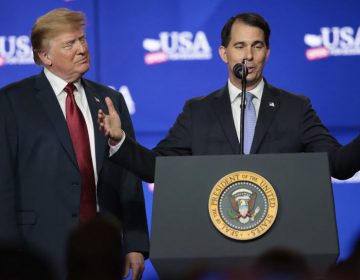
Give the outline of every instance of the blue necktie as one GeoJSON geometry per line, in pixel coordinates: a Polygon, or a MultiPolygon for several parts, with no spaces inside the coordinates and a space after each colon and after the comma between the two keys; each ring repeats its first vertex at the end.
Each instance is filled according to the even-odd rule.
{"type": "Polygon", "coordinates": [[[253,140],[255,130],[256,122],[256,112],[252,100],[255,96],[251,93],[247,91],[245,97],[246,101],[245,114],[244,135],[244,154],[249,154],[253,140]]]}

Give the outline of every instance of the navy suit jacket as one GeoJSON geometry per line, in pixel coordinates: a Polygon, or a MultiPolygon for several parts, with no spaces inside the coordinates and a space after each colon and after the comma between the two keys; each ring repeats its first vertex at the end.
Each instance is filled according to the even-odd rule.
{"type": "MultiPolygon", "coordinates": [[[[347,145],[341,146],[322,123],[312,107],[309,99],[305,96],[293,94],[271,86],[266,81],[259,111],[251,153],[290,153],[313,152],[328,152],[332,176],[342,179],[351,177],[354,173],[360,169],[360,135],[347,145]]],[[[206,96],[189,100],[166,137],[151,151],[146,149],[129,137],[127,137],[118,152],[112,157],[113,161],[130,170],[147,181],[154,181],[155,156],[210,155],[239,154],[240,148],[233,119],[228,88],[227,86],[206,96]]]]}
{"type": "MultiPolygon", "coordinates": [[[[67,235],[70,229],[78,223],[81,183],[81,179],[65,118],[55,95],[45,75],[43,73],[10,85],[0,90],[0,241],[20,241],[35,247],[49,255],[58,267],[62,266],[67,235]]],[[[97,195],[100,213],[107,213],[117,217],[121,222],[124,232],[125,252],[148,252],[148,233],[141,181],[131,173],[110,161],[108,157],[108,145],[106,139],[97,127],[97,112],[99,108],[106,110],[104,99],[106,95],[112,99],[122,119],[127,132],[134,138],[133,129],[128,111],[123,97],[114,90],[82,78],[83,84],[93,119],[95,138],[97,171],[98,175],[97,195]]]]}

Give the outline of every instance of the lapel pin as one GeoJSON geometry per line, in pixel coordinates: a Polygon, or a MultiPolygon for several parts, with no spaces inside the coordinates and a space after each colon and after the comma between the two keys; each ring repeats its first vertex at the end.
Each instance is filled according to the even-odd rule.
{"type": "Polygon", "coordinates": [[[94,97],[95,101],[99,103],[100,103],[100,100],[96,97],[94,97]]]}
{"type": "Polygon", "coordinates": [[[269,102],[269,106],[271,107],[275,107],[275,103],[273,102],[269,102]]]}

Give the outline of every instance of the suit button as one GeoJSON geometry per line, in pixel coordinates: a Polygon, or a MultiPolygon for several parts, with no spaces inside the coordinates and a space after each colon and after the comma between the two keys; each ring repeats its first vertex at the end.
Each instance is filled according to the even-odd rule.
{"type": "Polygon", "coordinates": [[[81,185],[77,182],[72,182],[72,186],[74,187],[78,187],[81,185]]]}
{"type": "Polygon", "coordinates": [[[75,218],[77,218],[78,217],[78,213],[72,213],[72,217],[75,218]]]}

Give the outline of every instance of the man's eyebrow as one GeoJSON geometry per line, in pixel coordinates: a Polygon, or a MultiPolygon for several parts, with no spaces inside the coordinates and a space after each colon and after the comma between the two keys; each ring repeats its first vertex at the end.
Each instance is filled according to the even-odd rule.
{"type": "Polygon", "coordinates": [[[237,41],[233,43],[234,47],[236,45],[243,45],[247,43],[243,41],[237,41]]]}
{"type": "Polygon", "coordinates": [[[75,42],[76,39],[71,39],[64,41],[62,44],[64,45],[75,42]]]}
{"type": "MultiPolygon", "coordinates": [[[[254,46],[259,44],[264,45],[265,45],[265,42],[261,40],[257,40],[255,41],[250,43],[251,46],[254,46]]],[[[233,43],[233,46],[242,45],[248,45],[250,44],[244,41],[237,41],[233,43]]]]}

